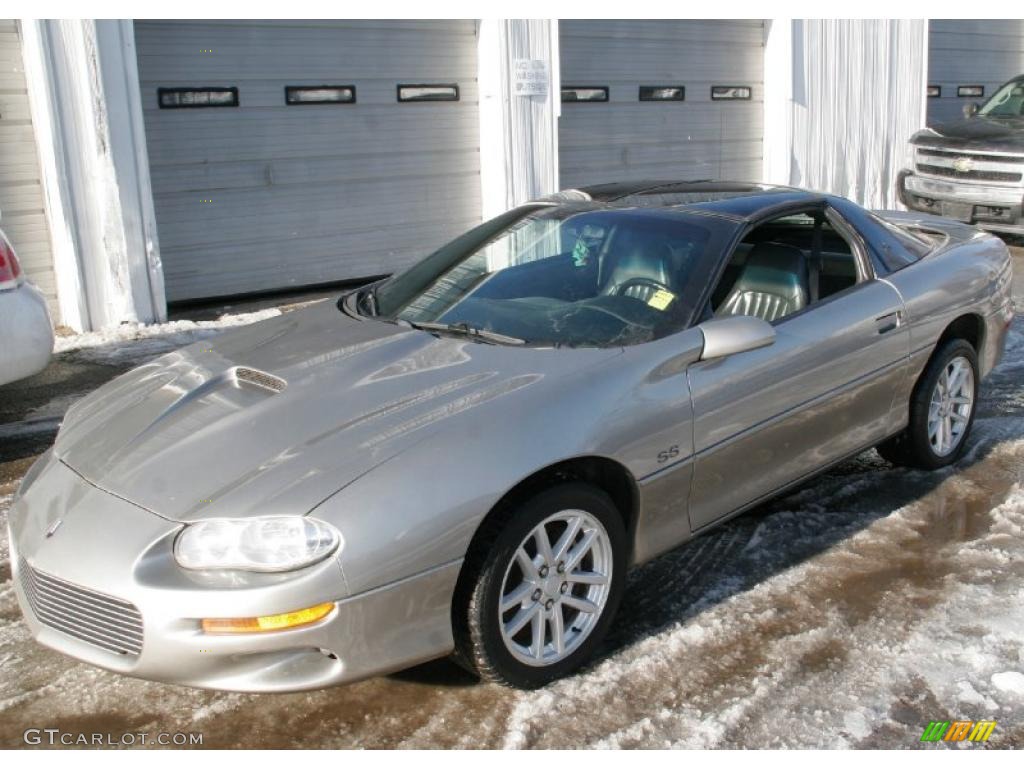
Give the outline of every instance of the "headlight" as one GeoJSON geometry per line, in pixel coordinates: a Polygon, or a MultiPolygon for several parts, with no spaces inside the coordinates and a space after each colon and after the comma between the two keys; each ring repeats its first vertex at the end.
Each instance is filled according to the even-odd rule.
{"type": "Polygon", "coordinates": [[[174,547],[175,560],[185,569],[234,569],[265,572],[276,572],[294,570],[313,564],[327,557],[341,546],[342,537],[334,527],[324,522],[306,517],[283,516],[248,519],[218,519],[189,524],[177,537],[174,547]]]}

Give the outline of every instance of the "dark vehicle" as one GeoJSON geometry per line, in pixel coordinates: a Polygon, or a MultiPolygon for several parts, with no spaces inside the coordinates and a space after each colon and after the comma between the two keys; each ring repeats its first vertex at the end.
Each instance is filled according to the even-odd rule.
{"type": "Polygon", "coordinates": [[[900,172],[898,187],[901,200],[908,208],[970,223],[991,231],[1024,235],[1022,207],[1024,200],[1024,74],[1003,85],[982,107],[973,102],[964,107],[964,120],[923,129],[910,138],[913,149],[913,169],[900,172]]]}

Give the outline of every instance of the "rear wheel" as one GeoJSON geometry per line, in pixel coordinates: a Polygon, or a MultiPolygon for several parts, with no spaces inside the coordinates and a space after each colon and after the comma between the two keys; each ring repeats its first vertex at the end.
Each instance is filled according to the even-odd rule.
{"type": "Polygon", "coordinates": [[[546,490],[492,524],[468,564],[463,597],[457,597],[455,612],[456,660],[484,679],[522,688],[537,688],[580,667],[589,658],[607,630],[620,601],[626,566],[626,538],[621,516],[606,494],[586,484],[570,483],[546,490]]]}
{"type": "Polygon", "coordinates": [[[976,352],[969,343],[961,339],[955,339],[946,343],[935,353],[918,382],[911,399],[909,424],[903,432],[878,447],[879,453],[894,464],[925,469],[936,469],[953,463],[963,454],[975,415],[979,377],[976,352]]]}

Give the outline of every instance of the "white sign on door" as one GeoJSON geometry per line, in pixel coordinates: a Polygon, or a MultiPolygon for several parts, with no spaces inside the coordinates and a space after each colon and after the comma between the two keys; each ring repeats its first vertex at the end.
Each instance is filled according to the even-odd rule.
{"type": "Polygon", "coordinates": [[[548,91],[548,70],[546,61],[535,59],[515,59],[513,69],[513,94],[519,96],[546,96],[548,91]]]}

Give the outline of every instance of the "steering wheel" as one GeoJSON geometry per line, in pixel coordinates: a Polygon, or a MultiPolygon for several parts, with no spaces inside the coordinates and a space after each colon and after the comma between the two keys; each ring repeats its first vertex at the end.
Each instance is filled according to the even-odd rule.
{"type": "Polygon", "coordinates": [[[615,295],[636,299],[645,302],[657,291],[664,291],[672,293],[665,284],[651,278],[641,277],[634,277],[628,279],[616,287],[615,291],[615,295]],[[638,291],[644,298],[637,295],[630,295],[629,288],[638,288],[648,289],[644,291],[638,291]]]}

